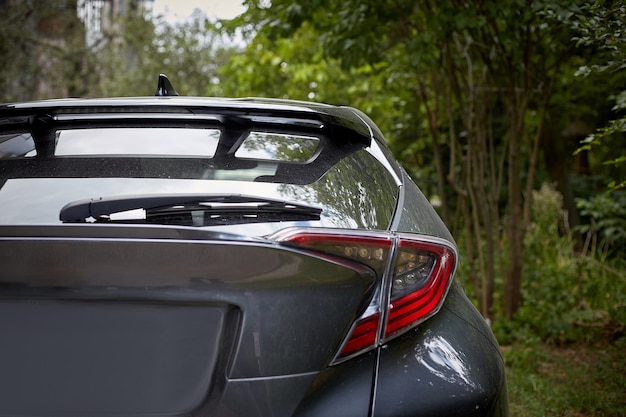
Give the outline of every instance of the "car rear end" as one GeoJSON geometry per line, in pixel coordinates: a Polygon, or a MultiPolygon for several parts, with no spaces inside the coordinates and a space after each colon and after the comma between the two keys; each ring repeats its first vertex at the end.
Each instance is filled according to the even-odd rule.
{"type": "Polygon", "coordinates": [[[458,256],[451,237],[419,190],[389,155],[379,132],[366,116],[352,109],[269,101],[154,98],[144,99],[40,102],[0,108],[0,319],[3,336],[0,352],[0,416],[146,416],[435,415],[507,415],[502,360],[493,337],[453,279],[458,256]]]}

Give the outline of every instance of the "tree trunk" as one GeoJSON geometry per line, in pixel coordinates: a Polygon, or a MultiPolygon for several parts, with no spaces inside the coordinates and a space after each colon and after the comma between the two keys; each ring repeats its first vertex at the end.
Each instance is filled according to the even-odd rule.
{"type": "Polygon", "coordinates": [[[509,127],[507,135],[509,142],[508,165],[508,204],[509,212],[507,224],[508,258],[507,276],[504,294],[504,309],[505,317],[510,320],[518,309],[521,301],[522,250],[524,234],[522,216],[522,207],[523,203],[521,177],[521,146],[524,129],[524,113],[525,107],[516,103],[509,111],[509,127]]]}
{"type": "MultiPolygon", "coordinates": [[[[436,111],[437,106],[432,106],[429,101],[425,86],[418,74],[416,76],[419,95],[427,113],[429,130],[430,134],[437,177],[437,191],[439,195],[441,212],[440,214],[445,224],[450,224],[451,219],[445,191],[446,175],[444,171],[441,149],[439,142],[440,137],[436,111]]],[[[437,85],[433,75],[432,80],[433,87],[437,85]]],[[[439,96],[440,92],[435,92],[434,96],[439,96]]]]}

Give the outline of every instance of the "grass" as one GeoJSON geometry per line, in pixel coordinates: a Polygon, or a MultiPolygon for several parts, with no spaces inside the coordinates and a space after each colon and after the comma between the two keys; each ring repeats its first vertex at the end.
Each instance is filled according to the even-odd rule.
{"type": "Polygon", "coordinates": [[[514,345],[503,347],[506,363],[511,417],[611,417],[626,416],[626,339],[622,338],[614,343],[591,346],[582,344],[562,347],[549,346],[544,344],[514,345]]]}

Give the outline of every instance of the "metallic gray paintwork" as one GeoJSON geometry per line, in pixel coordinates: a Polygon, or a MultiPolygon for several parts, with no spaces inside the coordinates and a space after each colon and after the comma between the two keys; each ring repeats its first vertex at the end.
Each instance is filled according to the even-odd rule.
{"type": "Polygon", "coordinates": [[[500,351],[486,324],[462,292],[459,286],[455,285],[451,288],[443,308],[440,312],[411,332],[407,333],[381,349],[378,378],[373,416],[377,417],[428,416],[507,416],[505,375],[500,351]]]}

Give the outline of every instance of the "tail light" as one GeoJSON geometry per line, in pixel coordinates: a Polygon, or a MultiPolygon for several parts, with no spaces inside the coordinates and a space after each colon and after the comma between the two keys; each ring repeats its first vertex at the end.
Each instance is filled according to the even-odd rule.
{"type": "Polygon", "coordinates": [[[333,362],[337,363],[350,358],[384,343],[413,328],[436,313],[440,309],[452,280],[453,273],[456,266],[456,249],[446,240],[426,236],[398,233],[345,231],[330,229],[286,229],[273,237],[280,242],[332,256],[350,259],[370,266],[377,274],[379,278],[378,286],[368,307],[354,322],[333,362]]]}

